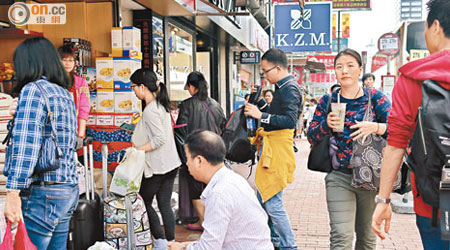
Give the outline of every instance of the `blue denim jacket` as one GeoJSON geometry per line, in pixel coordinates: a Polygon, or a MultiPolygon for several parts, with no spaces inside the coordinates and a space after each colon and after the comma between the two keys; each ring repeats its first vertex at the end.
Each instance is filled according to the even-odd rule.
{"type": "Polygon", "coordinates": [[[79,181],[76,172],[75,146],[76,140],[77,124],[75,106],[69,91],[57,85],[49,82],[44,78],[35,82],[41,84],[45,90],[53,113],[53,121],[57,131],[57,139],[63,153],[62,166],[58,169],[44,173],[38,176],[33,174],[36,165],[39,157],[43,140],[42,135],[43,128],[49,134],[51,130],[50,126],[44,127],[48,112],[41,93],[35,84],[26,84],[21,91],[15,115],[14,126],[12,132],[12,150],[5,163],[4,175],[8,176],[6,188],[15,189],[22,189],[27,188],[33,181],[40,181],[75,184],[79,181]]]}
{"type": "Polygon", "coordinates": [[[298,84],[295,80],[294,76],[290,75],[276,83],[276,89],[274,95],[273,100],[270,106],[267,111],[262,113],[261,123],[265,131],[269,131],[285,129],[294,129],[297,121],[302,111],[301,109],[303,100],[302,95],[300,88],[298,84]]]}

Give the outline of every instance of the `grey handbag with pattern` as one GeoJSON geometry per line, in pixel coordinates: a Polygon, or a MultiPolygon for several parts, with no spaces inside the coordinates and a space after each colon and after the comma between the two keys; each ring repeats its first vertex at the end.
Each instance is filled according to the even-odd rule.
{"type": "MultiPolygon", "coordinates": [[[[352,186],[358,188],[362,188],[373,191],[378,191],[380,186],[380,179],[382,158],[386,143],[386,139],[377,134],[370,134],[363,143],[361,138],[360,138],[353,142],[353,153],[350,162],[352,169],[352,186]]],[[[363,121],[372,121],[371,100],[371,96],[369,91],[368,105],[364,117],[363,121]]],[[[399,188],[401,184],[401,174],[399,170],[394,186],[394,190],[399,188]]]]}

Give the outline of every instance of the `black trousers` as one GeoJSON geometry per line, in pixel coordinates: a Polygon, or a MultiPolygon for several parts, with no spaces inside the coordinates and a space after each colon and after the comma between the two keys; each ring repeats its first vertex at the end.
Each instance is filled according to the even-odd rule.
{"type": "Polygon", "coordinates": [[[150,224],[151,233],[155,239],[166,239],[169,241],[175,240],[175,217],[170,202],[175,178],[177,174],[178,168],[177,168],[163,175],[153,175],[152,177],[148,178],[143,177],[139,193],[143,198],[145,202],[150,224]],[[151,205],[156,194],[158,206],[162,216],[165,234],[163,233],[158,215],[151,205]]]}

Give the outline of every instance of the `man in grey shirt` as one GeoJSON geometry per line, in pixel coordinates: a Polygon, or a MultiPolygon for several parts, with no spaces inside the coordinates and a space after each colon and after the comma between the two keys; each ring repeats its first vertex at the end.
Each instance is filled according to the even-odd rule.
{"type": "Polygon", "coordinates": [[[174,242],[168,244],[171,250],[185,249],[190,250],[204,250],[219,249],[228,250],[273,249],[270,237],[270,231],[267,223],[268,217],[257,200],[255,193],[246,180],[241,176],[228,169],[224,166],[224,162],[226,151],[224,143],[220,136],[209,131],[197,131],[189,135],[185,143],[185,150],[187,158],[187,164],[190,174],[197,180],[208,184],[200,197],[205,206],[205,218],[203,225],[204,231],[199,241],[179,243],[174,242]]]}

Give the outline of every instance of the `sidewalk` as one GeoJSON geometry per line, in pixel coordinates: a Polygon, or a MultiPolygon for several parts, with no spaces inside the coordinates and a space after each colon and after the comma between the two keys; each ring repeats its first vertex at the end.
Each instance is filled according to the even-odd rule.
{"type": "MultiPolygon", "coordinates": [[[[295,181],[286,188],[283,194],[283,199],[290,218],[298,246],[300,250],[321,250],[329,249],[329,228],[328,213],[326,205],[325,189],[324,178],[325,174],[318,173],[307,170],[306,164],[309,151],[309,144],[305,139],[295,140],[300,151],[296,153],[296,160],[297,166],[295,174],[295,181]]],[[[419,250],[423,249],[421,243],[420,237],[415,224],[415,215],[394,214],[391,223],[390,233],[384,241],[378,240],[376,249],[419,250]]],[[[201,234],[187,230],[182,226],[177,226],[176,237],[177,241],[197,240],[201,234]]],[[[250,171],[247,166],[238,165],[234,167],[235,171],[246,177],[250,171]]],[[[249,180],[250,184],[254,186],[253,174],[249,180]]]]}

